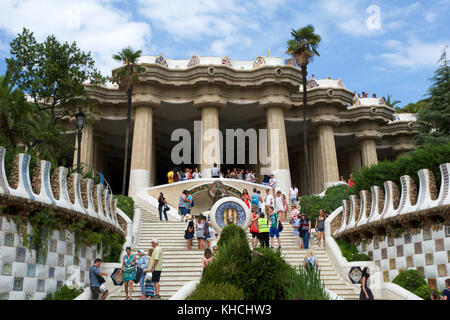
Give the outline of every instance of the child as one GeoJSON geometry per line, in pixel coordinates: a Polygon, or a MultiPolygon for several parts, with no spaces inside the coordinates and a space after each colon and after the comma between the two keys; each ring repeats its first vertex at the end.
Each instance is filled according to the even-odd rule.
{"type": "Polygon", "coordinates": [[[215,257],[212,252],[209,248],[206,248],[204,252],[204,256],[202,260],[203,274],[204,274],[205,269],[208,264],[213,261],[215,257]]]}

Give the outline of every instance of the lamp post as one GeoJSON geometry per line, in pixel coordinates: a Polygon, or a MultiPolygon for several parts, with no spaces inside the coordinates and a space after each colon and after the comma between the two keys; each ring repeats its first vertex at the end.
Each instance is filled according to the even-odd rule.
{"type": "Polygon", "coordinates": [[[77,160],[77,173],[80,173],[80,167],[81,149],[82,131],[84,127],[86,115],[82,112],[81,108],[81,106],[76,114],[75,113],[77,132],[78,141],[77,160]]]}

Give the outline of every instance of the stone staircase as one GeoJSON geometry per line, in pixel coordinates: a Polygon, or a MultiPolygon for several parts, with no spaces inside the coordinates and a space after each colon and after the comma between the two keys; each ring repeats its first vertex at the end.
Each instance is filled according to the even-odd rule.
{"type": "MultiPolygon", "coordinates": [[[[203,250],[197,250],[197,240],[193,241],[192,250],[187,250],[184,234],[185,223],[169,221],[160,222],[159,218],[145,202],[137,200],[135,205],[142,210],[142,216],[140,236],[137,246],[131,249],[135,254],[139,248],[147,252],[151,245],[151,239],[157,238],[163,251],[163,270],[160,281],[160,295],[162,299],[168,299],[186,283],[193,280],[200,280],[202,272],[201,262],[203,255],[203,250]]],[[[324,248],[317,248],[317,244],[312,243],[310,245],[318,259],[322,281],[328,289],[344,299],[359,299],[359,291],[356,286],[352,285],[340,277],[329,258],[324,248]]],[[[300,250],[294,236],[292,227],[285,220],[283,232],[280,234],[282,250],[282,255],[287,262],[295,266],[302,264],[306,255],[306,249],[300,250]]],[[[125,292],[123,288],[110,295],[109,299],[116,300],[125,300],[125,292]]],[[[139,284],[134,284],[133,299],[139,299],[141,294],[139,284]]],[[[274,244],[276,249],[278,245],[275,237],[274,244]]],[[[247,232],[249,240],[251,235],[247,232]]],[[[212,243],[216,239],[211,239],[212,243]]]]}

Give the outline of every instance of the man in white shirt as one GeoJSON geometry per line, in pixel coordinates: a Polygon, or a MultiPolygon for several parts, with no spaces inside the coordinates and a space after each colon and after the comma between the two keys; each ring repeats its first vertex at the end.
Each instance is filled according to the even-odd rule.
{"type": "Polygon", "coordinates": [[[294,184],[294,186],[290,188],[289,195],[290,200],[293,205],[296,205],[297,203],[298,194],[298,190],[296,186],[294,184]]]}
{"type": "Polygon", "coordinates": [[[270,193],[270,189],[268,187],[266,190],[266,194],[264,198],[265,211],[266,213],[268,212],[268,208],[273,205],[273,197],[270,193]]]}

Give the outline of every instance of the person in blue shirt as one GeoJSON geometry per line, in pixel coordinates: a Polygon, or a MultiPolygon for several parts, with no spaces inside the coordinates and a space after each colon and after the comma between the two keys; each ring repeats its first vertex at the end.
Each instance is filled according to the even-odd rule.
{"type": "Polygon", "coordinates": [[[92,292],[92,297],[94,300],[98,300],[98,298],[101,291],[103,293],[101,299],[105,300],[108,295],[109,291],[107,290],[105,285],[100,283],[99,277],[107,276],[107,274],[99,271],[100,266],[102,262],[103,261],[99,258],[95,258],[94,262],[89,271],[90,286],[91,294],[92,292]]]}
{"type": "MultiPolygon", "coordinates": [[[[145,258],[145,254],[144,250],[138,250],[138,254],[137,267],[140,268],[145,271],[147,269],[148,265],[148,261],[146,257],[145,258]]],[[[140,281],[141,292],[142,294],[140,298],[141,300],[146,299],[145,290],[145,282],[146,274],[144,271],[141,276],[139,281],[140,281]]]]}
{"type": "Polygon", "coordinates": [[[251,201],[252,205],[256,206],[260,211],[259,205],[260,201],[262,201],[261,195],[257,193],[257,189],[255,187],[253,190],[253,194],[251,196],[251,201]]]}
{"type": "Polygon", "coordinates": [[[450,299],[450,278],[447,278],[445,281],[446,288],[443,291],[443,293],[442,300],[446,300],[449,301],[450,299]]]}

